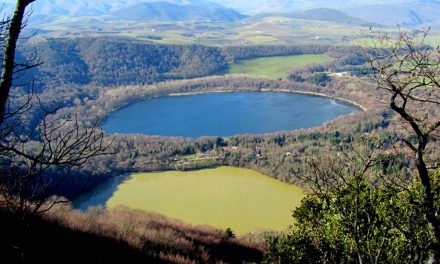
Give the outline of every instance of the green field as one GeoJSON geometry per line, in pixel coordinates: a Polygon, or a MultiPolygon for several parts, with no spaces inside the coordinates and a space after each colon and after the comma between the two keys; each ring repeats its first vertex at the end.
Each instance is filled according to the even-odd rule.
{"type": "Polygon", "coordinates": [[[297,187],[276,180],[251,170],[229,167],[220,167],[220,168],[186,172],[167,172],[136,174],[131,176],[117,186],[111,197],[106,196],[110,188],[105,184],[97,187],[103,190],[97,190],[85,197],[79,198],[84,201],[94,199],[103,199],[98,193],[102,193],[106,199],[106,205],[111,208],[122,204],[132,208],[157,212],[169,217],[179,219],[187,223],[198,225],[208,225],[223,229],[230,227],[233,231],[241,234],[259,230],[286,230],[292,223],[291,215],[294,208],[299,206],[301,200],[304,196],[303,192],[297,187]]]}
{"type": "Polygon", "coordinates": [[[240,61],[236,64],[231,65],[226,72],[228,74],[242,74],[259,77],[265,77],[275,79],[283,79],[287,78],[289,72],[295,69],[314,64],[324,64],[332,61],[334,59],[324,54],[308,54],[304,55],[286,56],[269,57],[245,60],[240,61]]]}
{"type": "Polygon", "coordinates": [[[114,21],[110,18],[80,17],[82,18],[61,17],[57,20],[43,24],[38,28],[49,30],[38,35],[49,37],[106,36],[114,36],[135,38],[139,40],[170,44],[200,44],[210,46],[239,45],[289,45],[296,44],[349,45],[367,35],[373,38],[378,38],[382,32],[396,32],[395,28],[389,29],[385,28],[371,32],[368,27],[357,26],[332,22],[296,19],[279,16],[275,16],[238,22],[171,22],[157,22],[145,21],[141,22],[125,21],[114,21]],[[155,36],[149,39],[148,36],[155,36]]]}

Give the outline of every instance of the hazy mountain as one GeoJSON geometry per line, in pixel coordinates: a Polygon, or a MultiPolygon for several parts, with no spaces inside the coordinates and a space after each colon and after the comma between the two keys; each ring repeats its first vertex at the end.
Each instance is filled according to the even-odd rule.
{"type": "Polygon", "coordinates": [[[425,1],[423,3],[412,5],[399,6],[386,4],[380,5],[367,5],[356,7],[347,8],[345,11],[353,15],[366,20],[380,22],[382,24],[392,26],[396,26],[397,24],[407,26],[417,26],[423,24],[430,24],[438,22],[440,17],[440,3],[432,1],[425,1]]]}
{"type": "Polygon", "coordinates": [[[385,1],[371,0],[357,1],[359,0],[318,0],[314,1],[302,0],[256,0],[250,1],[246,0],[211,0],[213,1],[238,10],[248,14],[255,14],[263,12],[278,12],[289,13],[297,11],[302,11],[314,8],[321,8],[326,7],[343,11],[349,15],[380,24],[393,25],[399,24],[410,26],[415,26],[426,23],[433,23],[439,20],[440,16],[440,0],[389,0],[385,1]]]}
{"type": "Polygon", "coordinates": [[[262,13],[255,16],[252,18],[259,18],[269,16],[280,16],[299,19],[311,20],[322,21],[326,21],[340,23],[352,25],[367,26],[379,26],[379,24],[374,23],[366,21],[357,17],[352,16],[348,15],[344,12],[329,8],[315,8],[317,9],[312,9],[305,11],[299,11],[291,13],[262,13]]]}
{"type": "MultiPolygon", "coordinates": [[[[38,16],[57,16],[61,15],[68,16],[83,16],[88,15],[93,16],[97,16],[109,13],[111,11],[122,8],[142,1],[138,0],[92,0],[94,1],[86,0],[36,0],[31,6],[32,11],[33,15],[38,16]]],[[[6,4],[10,7],[14,7],[16,1],[12,0],[5,0],[6,4]]]]}
{"type": "Polygon", "coordinates": [[[369,26],[373,24],[373,23],[365,21],[356,17],[348,15],[345,13],[334,9],[326,8],[317,8],[290,15],[293,17],[296,18],[311,20],[329,21],[334,22],[354,25],[369,26]]]}
{"type": "Polygon", "coordinates": [[[129,20],[152,21],[183,21],[200,20],[223,21],[234,21],[242,19],[246,17],[232,9],[222,7],[220,5],[208,2],[191,3],[181,4],[176,4],[168,2],[154,2],[152,3],[140,3],[114,12],[111,14],[120,19],[129,20]]]}
{"type": "MultiPolygon", "coordinates": [[[[226,17],[232,17],[225,20],[235,20],[236,15],[230,10],[225,9],[221,6],[235,9],[246,14],[255,14],[265,12],[275,12],[290,13],[319,8],[330,8],[342,11],[349,16],[358,17],[366,21],[395,26],[397,24],[409,26],[417,26],[423,24],[432,24],[438,22],[440,17],[440,0],[367,0],[361,1],[355,0],[251,0],[136,0],[37,0],[33,5],[33,20],[48,20],[60,16],[100,16],[115,13],[124,17],[119,10],[124,10],[128,12],[126,19],[130,14],[136,14],[137,19],[150,17],[155,10],[141,3],[147,3],[162,6],[162,8],[157,7],[157,11],[162,13],[159,17],[169,17],[175,21],[177,16],[174,5],[182,5],[182,17],[188,14],[188,7],[204,9],[212,16],[217,18],[211,20],[222,20],[226,17]],[[137,6],[146,11],[147,15],[142,15],[140,11],[134,10],[137,6]],[[170,14],[166,14],[165,2],[170,5],[170,14]],[[213,15],[215,11],[221,13],[213,15]]],[[[12,10],[14,0],[6,0],[5,10],[12,10]]]]}
{"type": "MultiPolygon", "coordinates": [[[[179,20],[202,19],[232,21],[245,17],[234,10],[223,7],[221,4],[212,2],[205,0],[92,0],[38,0],[32,4],[32,18],[33,22],[44,21],[49,21],[60,16],[94,16],[115,15],[119,18],[134,20],[148,19],[165,21],[169,19],[171,21],[179,20]],[[188,19],[183,19],[188,15],[188,19]]],[[[14,0],[7,0],[5,8],[6,12],[11,12],[14,5],[14,0]]]]}
{"type": "Polygon", "coordinates": [[[439,4],[440,0],[389,0],[385,1],[381,0],[366,0],[362,1],[356,0],[312,0],[314,1],[306,0],[255,0],[251,1],[245,0],[211,0],[211,1],[225,5],[223,6],[234,8],[246,13],[254,13],[274,11],[279,12],[279,11],[288,12],[300,10],[305,10],[315,8],[320,8],[324,7],[338,9],[342,9],[367,5],[379,5],[383,4],[397,6],[405,6],[417,4],[417,5],[432,4],[432,3],[439,4]]]}
{"type": "Polygon", "coordinates": [[[302,11],[315,8],[324,8],[324,7],[337,9],[345,7],[357,6],[364,3],[368,3],[372,4],[379,3],[383,3],[383,1],[371,0],[360,1],[356,0],[316,0],[312,1],[308,0],[255,0],[251,1],[245,0],[211,0],[213,1],[229,7],[237,9],[245,13],[254,14],[264,12],[285,12],[302,11]]]}

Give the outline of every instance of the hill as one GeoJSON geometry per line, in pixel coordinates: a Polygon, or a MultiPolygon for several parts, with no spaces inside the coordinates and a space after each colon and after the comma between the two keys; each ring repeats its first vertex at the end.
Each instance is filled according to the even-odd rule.
{"type": "Polygon", "coordinates": [[[19,49],[18,60],[20,62],[33,55],[36,49],[43,64],[36,69],[27,72],[25,77],[35,81],[35,85],[40,87],[40,85],[56,87],[60,85],[67,84],[120,85],[129,85],[150,84],[156,82],[174,79],[183,79],[199,77],[215,74],[225,70],[227,65],[242,59],[277,56],[308,54],[321,54],[329,51],[329,46],[283,46],[279,45],[271,46],[235,46],[218,48],[199,45],[170,45],[147,42],[130,39],[103,37],[91,38],[58,38],[44,39],[23,44],[19,49]]]}
{"type": "Polygon", "coordinates": [[[23,46],[20,52],[25,56],[38,49],[43,65],[28,73],[30,78],[46,85],[55,84],[67,84],[71,83],[80,84],[115,85],[132,84],[144,84],[171,79],[179,79],[205,76],[221,70],[227,66],[224,56],[218,48],[195,45],[165,45],[118,38],[76,38],[74,39],[50,39],[37,41],[23,46]]]}
{"type": "MultiPolygon", "coordinates": [[[[96,17],[106,17],[112,20],[118,19],[133,20],[140,20],[151,19],[161,21],[187,21],[195,19],[201,19],[219,21],[233,21],[244,18],[245,16],[230,8],[226,8],[220,4],[204,0],[101,0],[96,0],[92,1],[84,0],[38,0],[32,4],[32,13],[31,20],[32,24],[53,21],[61,17],[81,17],[85,16],[96,17]],[[109,16],[114,13],[116,16],[109,16]]],[[[11,13],[15,5],[13,0],[6,0],[4,10],[7,13],[11,13]]]]}
{"type": "Polygon", "coordinates": [[[304,11],[299,11],[291,13],[262,13],[257,15],[252,18],[256,19],[270,16],[285,17],[299,19],[309,20],[316,21],[323,21],[332,22],[350,25],[363,26],[379,26],[378,24],[366,21],[357,17],[351,16],[341,11],[335,9],[327,8],[317,8],[304,11]]]}
{"type": "Polygon", "coordinates": [[[420,3],[409,4],[405,5],[382,4],[376,5],[366,5],[344,9],[344,11],[363,19],[370,21],[379,22],[384,25],[393,26],[399,25],[413,27],[425,24],[432,24],[438,22],[438,18],[440,17],[440,3],[435,1],[420,2],[420,3]]]}
{"type": "Polygon", "coordinates": [[[192,21],[197,20],[220,21],[236,21],[247,17],[231,9],[222,7],[216,4],[207,2],[202,4],[198,3],[179,4],[175,4],[167,2],[156,2],[152,3],[139,3],[117,11],[113,12],[112,15],[119,19],[127,20],[148,21],[192,21]]]}
{"type": "Polygon", "coordinates": [[[371,22],[393,26],[397,24],[409,26],[416,26],[428,23],[436,23],[440,14],[440,1],[436,0],[395,0],[385,1],[370,0],[360,1],[350,0],[346,1],[338,0],[319,0],[315,1],[297,0],[258,0],[254,1],[234,0],[213,0],[213,1],[238,10],[247,14],[256,14],[264,12],[280,12],[287,13],[306,10],[316,8],[330,8],[339,10],[344,12],[351,16],[354,16],[371,22]]]}
{"type": "MultiPolygon", "coordinates": [[[[106,15],[112,12],[140,3],[155,2],[160,2],[153,0],[96,0],[92,1],[86,0],[38,0],[33,3],[34,15],[41,16],[45,15],[48,16],[97,16],[106,15]]],[[[191,3],[204,5],[205,0],[190,0],[186,1],[182,0],[162,0],[161,2],[166,2],[174,4],[180,4],[191,3]]],[[[220,4],[216,4],[214,5],[220,6],[220,4]]],[[[13,0],[8,0],[13,2],[13,0]]]]}
{"type": "MultiPolygon", "coordinates": [[[[31,4],[32,13],[31,20],[32,23],[50,21],[61,16],[67,16],[71,17],[78,16],[101,16],[107,14],[112,11],[126,7],[126,6],[140,2],[142,0],[96,0],[92,1],[84,0],[38,0],[31,4]]],[[[5,0],[6,5],[4,11],[9,14],[12,13],[15,6],[15,0],[5,0]]]]}
{"type": "MultiPolygon", "coordinates": [[[[315,8],[324,8],[322,7],[338,9],[354,6],[358,6],[368,4],[380,4],[384,1],[370,0],[366,0],[361,2],[356,0],[317,0],[313,1],[301,0],[256,0],[252,1],[240,0],[211,0],[214,2],[219,3],[225,6],[237,9],[248,14],[255,14],[263,12],[285,12],[302,11],[315,8]]],[[[397,0],[391,0],[386,3],[397,2],[404,2],[397,0]]]]}
{"type": "MultiPolygon", "coordinates": [[[[207,227],[192,227],[181,222],[167,219],[159,215],[122,208],[118,208],[108,211],[98,210],[88,213],[82,213],[65,208],[58,208],[43,217],[35,217],[30,220],[24,236],[24,258],[30,263],[178,263],[257,263],[263,259],[262,240],[251,243],[239,238],[234,238],[231,233],[207,227]]],[[[19,256],[19,250],[10,245],[18,245],[23,243],[20,239],[23,230],[14,219],[14,215],[0,207],[0,245],[3,263],[23,263],[19,256]]]]}
{"type": "Polygon", "coordinates": [[[327,21],[346,24],[364,26],[369,26],[375,24],[363,20],[353,16],[348,15],[345,13],[334,9],[326,8],[318,8],[314,9],[308,10],[307,11],[290,14],[289,17],[294,18],[309,20],[327,21]]]}

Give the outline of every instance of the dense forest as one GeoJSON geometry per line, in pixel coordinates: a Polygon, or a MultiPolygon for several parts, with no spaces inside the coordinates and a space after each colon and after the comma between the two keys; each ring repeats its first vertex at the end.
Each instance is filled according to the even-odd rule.
{"type": "Polygon", "coordinates": [[[224,57],[218,49],[194,45],[189,46],[173,45],[163,45],[139,42],[113,38],[108,39],[104,38],[79,38],[77,39],[51,39],[39,41],[23,46],[22,52],[24,57],[29,57],[36,49],[43,64],[35,70],[29,78],[37,80],[40,85],[52,87],[62,84],[86,84],[109,85],[144,84],[148,84],[168,79],[178,79],[196,77],[208,75],[223,69],[226,65],[224,57]]]}
{"type": "Polygon", "coordinates": [[[151,43],[112,37],[114,38],[77,38],[39,39],[22,43],[18,59],[25,62],[26,58],[35,56],[37,50],[37,56],[42,65],[26,73],[26,80],[34,80],[37,87],[45,86],[51,88],[68,84],[87,84],[112,86],[123,85],[138,85],[149,84],[172,79],[185,79],[206,76],[221,72],[230,64],[243,59],[262,57],[308,54],[319,54],[326,53],[333,57],[344,58],[356,50],[351,47],[336,48],[332,46],[319,45],[273,46],[251,46],[209,47],[198,45],[168,45],[151,43]]]}

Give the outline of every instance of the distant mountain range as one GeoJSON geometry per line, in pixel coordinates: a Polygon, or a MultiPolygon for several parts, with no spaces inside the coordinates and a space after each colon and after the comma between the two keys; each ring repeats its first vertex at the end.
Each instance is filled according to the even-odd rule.
{"type": "Polygon", "coordinates": [[[396,27],[399,23],[399,25],[416,27],[424,24],[429,25],[435,24],[440,22],[440,2],[432,1],[417,1],[421,3],[402,5],[398,6],[386,3],[377,5],[366,5],[344,9],[344,11],[354,16],[361,18],[365,20],[377,22],[386,25],[396,27]]]}
{"type": "Polygon", "coordinates": [[[389,5],[403,7],[407,7],[417,5],[417,6],[429,4],[439,4],[440,0],[385,0],[387,1],[379,0],[362,0],[364,1],[356,0],[312,0],[314,1],[306,0],[254,0],[250,1],[246,0],[210,0],[228,7],[233,8],[246,13],[253,14],[264,12],[290,12],[294,11],[325,7],[339,10],[368,5],[389,5]]]}
{"type": "Polygon", "coordinates": [[[438,23],[440,18],[440,0],[389,0],[385,1],[371,0],[316,0],[312,1],[306,0],[255,0],[251,1],[247,0],[211,0],[227,7],[234,8],[246,14],[256,14],[264,12],[274,12],[291,13],[297,11],[303,11],[315,8],[330,8],[340,10],[351,16],[360,18],[364,20],[384,25],[395,26],[398,24],[406,26],[418,26],[424,24],[438,23]]]}
{"type": "Polygon", "coordinates": [[[130,6],[111,13],[114,16],[120,19],[126,20],[147,21],[183,21],[181,20],[190,21],[196,20],[225,21],[236,21],[245,18],[246,16],[232,9],[222,7],[220,5],[208,2],[202,4],[200,3],[188,3],[183,5],[166,2],[155,2],[153,3],[141,3],[130,6]]]}
{"type": "MultiPolygon", "coordinates": [[[[106,16],[113,19],[134,20],[173,21],[207,20],[216,21],[235,21],[246,17],[239,12],[250,15],[261,13],[280,13],[314,18],[328,16],[322,20],[354,24],[359,24],[360,21],[392,26],[400,25],[407,26],[415,26],[435,24],[440,24],[440,0],[390,0],[384,1],[372,0],[283,0],[159,0],[37,0],[33,5],[33,21],[49,21],[61,16],[106,16]],[[334,9],[344,13],[330,12],[324,8],[334,9]],[[311,13],[303,12],[312,9],[311,13]]],[[[14,6],[14,0],[4,0],[6,4],[4,10],[11,11],[14,6]]]]}
{"type": "Polygon", "coordinates": [[[273,16],[279,16],[291,18],[308,20],[333,22],[361,26],[380,26],[380,24],[375,23],[366,21],[356,17],[348,15],[344,12],[329,8],[317,8],[304,11],[300,11],[289,13],[261,13],[253,16],[254,20],[262,17],[273,16]]]}
{"type": "MultiPolygon", "coordinates": [[[[32,18],[33,22],[47,22],[61,16],[68,16],[72,17],[89,16],[101,17],[102,16],[110,16],[114,19],[154,21],[183,21],[200,20],[223,21],[234,21],[247,17],[232,9],[226,8],[218,3],[202,0],[92,0],[37,0],[32,5],[32,18]]],[[[11,12],[14,6],[13,1],[9,0],[6,3],[5,10],[11,12]]]]}

